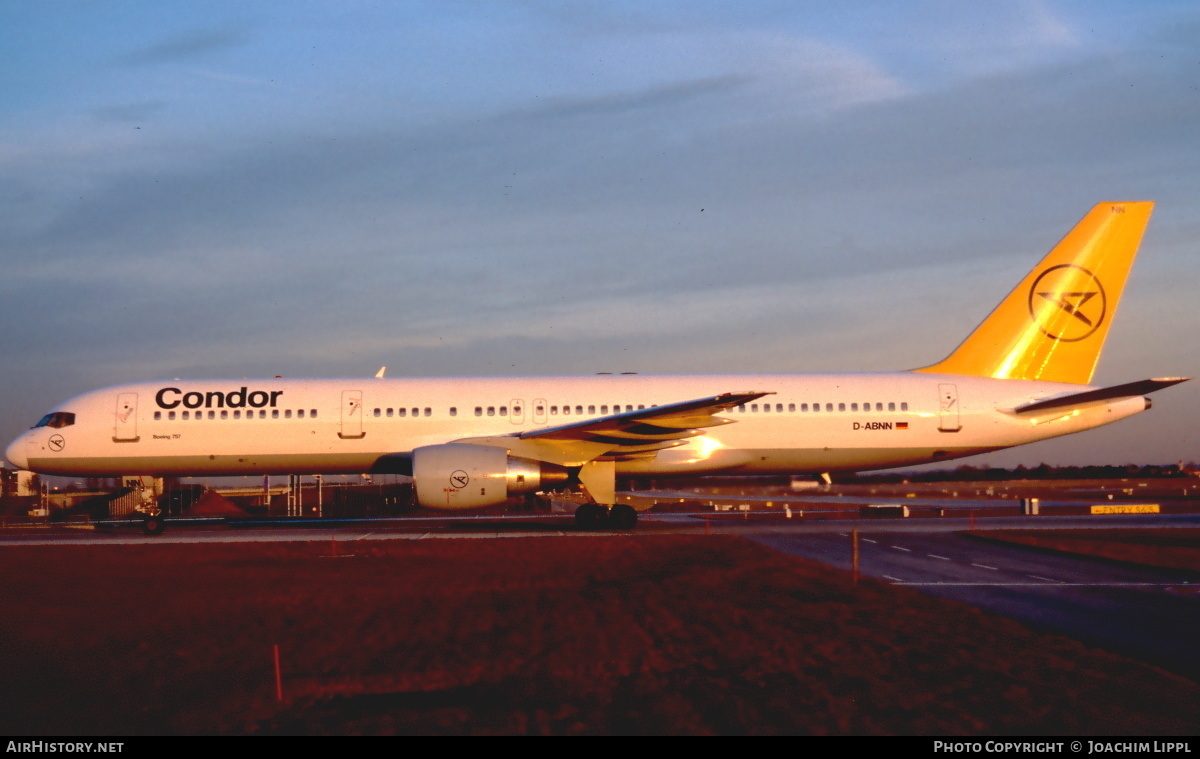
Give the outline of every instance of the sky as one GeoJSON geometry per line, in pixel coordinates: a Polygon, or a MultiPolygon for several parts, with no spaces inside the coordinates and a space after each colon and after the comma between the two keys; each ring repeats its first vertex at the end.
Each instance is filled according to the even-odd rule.
{"type": "MultiPolygon", "coordinates": [[[[1093,382],[1200,375],[1200,260],[1200,7],[1194,3],[1030,0],[880,2],[539,0],[396,2],[85,2],[0,0],[0,438],[5,444],[57,403],[98,386],[166,378],[371,376],[386,364],[388,376],[884,371],[926,366],[943,358],[1096,202],[1152,199],[1157,205],[1093,382]]],[[[1110,427],[962,462],[991,466],[1200,462],[1200,381],[1161,391],[1152,411],[1110,427]]]]}

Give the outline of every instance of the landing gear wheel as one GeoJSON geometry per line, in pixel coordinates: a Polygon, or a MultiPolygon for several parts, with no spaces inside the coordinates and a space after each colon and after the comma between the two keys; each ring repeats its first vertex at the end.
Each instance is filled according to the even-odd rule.
{"type": "Polygon", "coordinates": [[[638,513],[633,507],[627,504],[617,504],[611,507],[610,519],[614,528],[621,530],[630,530],[635,528],[638,520],[638,513]]]}
{"type": "Polygon", "coordinates": [[[145,535],[158,535],[162,534],[165,528],[165,524],[162,515],[147,515],[142,521],[142,529],[145,535]]]}
{"type": "Polygon", "coordinates": [[[586,503],[579,506],[575,513],[575,520],[578,527],[585,530],[597,529],[607,516],[606,511],[602,506],[592,503],[586,503]]]}

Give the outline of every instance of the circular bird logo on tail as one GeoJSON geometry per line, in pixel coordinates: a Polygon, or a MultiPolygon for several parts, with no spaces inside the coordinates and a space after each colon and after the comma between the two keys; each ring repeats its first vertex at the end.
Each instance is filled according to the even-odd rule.
{"type": "Polygon", "coordinates": [[[1046,269],[1040,274],[1029,289],[1028,298],[1030,316],[1044,334],[1052,340],[1067,342],[1080,341],[1093,334],[1102,325],[1107,314],[1107,301],[1103,286],[1093,273],[1081,267],[1071,264],[1063,264],[1046,269]]]}

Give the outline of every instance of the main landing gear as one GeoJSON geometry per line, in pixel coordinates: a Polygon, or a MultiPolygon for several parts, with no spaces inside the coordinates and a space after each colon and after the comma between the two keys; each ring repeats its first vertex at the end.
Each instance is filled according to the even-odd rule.
{"type": "Polygon", "coordinates": [[[584,503],[578,507],[575,513],[575,519],[578,527],[585,530],[604,529],[630,530],[635,528],[638,518],[638,512],[627,504],[617,504],[610,507],[594,503],[584,503]]]}
{"type": "Polygon", "coordinates": [[[143,533],[147,535],[156,536],[162,534],[165,528],[165,521],[162,512],[156,508],[153,512],[140,512],[140,522],[143,533]]]}

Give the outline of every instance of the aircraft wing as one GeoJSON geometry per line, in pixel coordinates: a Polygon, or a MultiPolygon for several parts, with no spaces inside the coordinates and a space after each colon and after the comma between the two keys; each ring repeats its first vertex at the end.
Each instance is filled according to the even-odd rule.
{"type": "Polygon", "coordinates": [[[1171,377],[1173,378],[1153,378],[1106,388],[1085,391],[1032,402],[1012,409],[1009,413],[1017,415],[1024,415],[1051,409],[1068,408],[1100,401],[1139,396],[1186,381],[1188,378],[1171,377]]]}
{"type": "Polygon", "coordinates": [[[548,428],[532,429],[506,436],[462,439],[454,442],[501,446],[510,449],[513,453],[564,465],[578,465],[598,459],[626,460],[653,455],[658,451],[687,444],[689,438],[703,435],[705,429],[736,422],[716,415],[772,393],[768,392],[740,392],[645,408],[548,428]]]}

